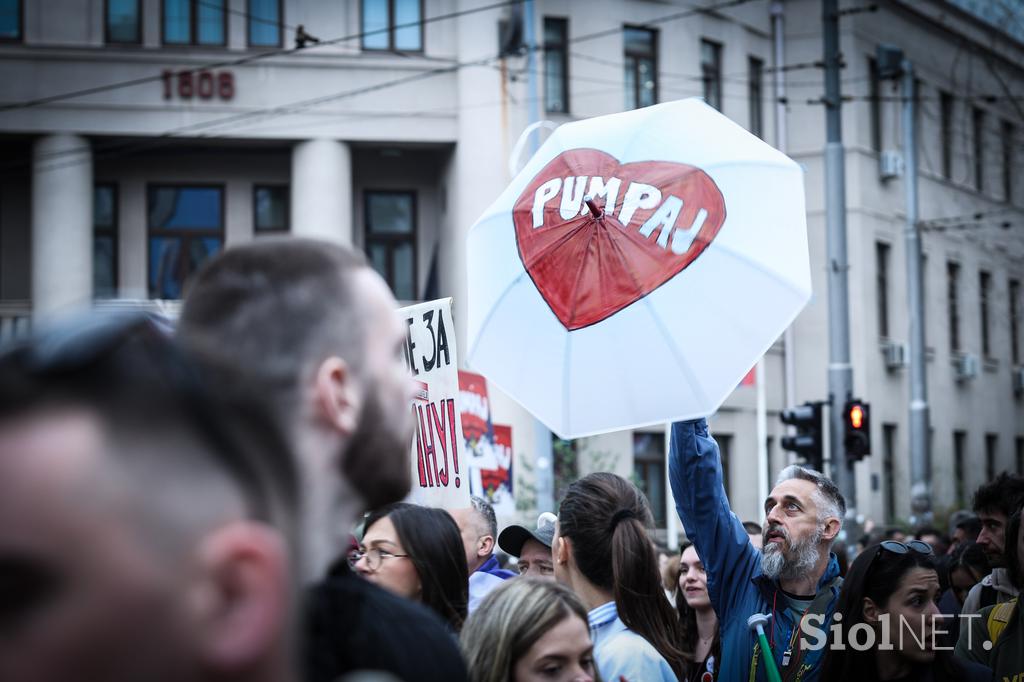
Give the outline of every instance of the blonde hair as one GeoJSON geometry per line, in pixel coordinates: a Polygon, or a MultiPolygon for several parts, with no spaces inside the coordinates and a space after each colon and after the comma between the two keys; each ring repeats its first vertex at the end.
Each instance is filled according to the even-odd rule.
{"type": "MultiPolygon", "coordinates": [[[[460,644],[467,662],[470,682],[512,682],[514,666],[545,633],[568,617],[577,617],[588,623],[586,608],[571,590],[551,580],[521,577],[508,580],[490,593],[470,616],[461,631],[460,644]]],[[[595,667],[594,682],[601,682],[595,667]]]]}

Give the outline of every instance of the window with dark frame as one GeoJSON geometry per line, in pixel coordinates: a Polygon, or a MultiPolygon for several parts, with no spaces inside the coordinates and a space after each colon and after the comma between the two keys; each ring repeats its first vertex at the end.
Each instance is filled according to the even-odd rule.
{"type": "Polygon", "coordinates": [[[253,189],[254,225],[254,232],[258,234],[268,232],[289,232],[289,185],[254,185],[253,189]]]}
{"type": "Polygon", "coordinates": [[[667,502],[665,494],[665,433],[653,433],[633,432],[634,473],[638,486],[647,497],[654,517],[655,527],[665,528],[667,519],[667,502]]]}
{"type": "Polygon", "coordinates": [[[361,0],[362,50],[374,51],[423,52],[422,0],[361,0]]]}
{"type": "Polygon", "coordinates": [[[0,0],[0,41],[21,41],[23,38],[23,0],[0,0]]]}
{"type": "Polygon", "coordinates": [[[723,486],[728,494],[730,490],[731,476],[731,458],[733,434],[725,434],[715,433],[714,437],[719,446],[723,478],[723,486]]]}
{"type": "Polygon", "coordinates": [[[991,481],[995,478],[996,474],[998,458],[998,435],[989,433],[985,435],[985,452],[986,480],[991,481]]]}
{"type": "Polygon", "coordinates": [[[227,42],[226,0],[162,0],[162,39],[164,45],[182,45],[225,46],[227,42]]]}
{"type": "Polygon", "coordinates": [[[283,26],[282,13],[282,0],[247,0],[247,42],[249,46],[260,47],[278,47],[282,45],[282,30],[283,26]]]}
{"type": "Polygon", "coordinates": [[[940,91],[940,127],[942,170],[943,178],[952,179],[953,149],[953,132],[954,98],[952,94],[944,91],[940,91]]]}
{"type": "Polygon", "coordinates": [[[891,247],[888,243],[878,241],[876,245],[876,262],[877,310],[879,337],[884,338],[889,338],[889,264],[891,247]]]}
{"type": "Polygon", "coordinates": [[[944,91],[940,91],[940,131],[942,176],[947,179],[952,179],[953,153],[953,132],[954,98],[952,94],[944,91]]]}
{"type": "Polygon", "coordinates": [[[974,173],[974,185],[976,190],[980,192],[983,191],[984,183],[984,142],[985,112],[979,108],[973,108],[972,113],[972,131],[973,151],[974,173]]]}
{"type": "Polygon", "coordinates": [[[763,86],[764,60],[750,55],[748,59],[748,95],[750,132],[759,137],[763,137],[763,86]]]}
{"type": "Polygon", "coordinates": [[[417,301],[416,248],[416,194],[410,191],[383,191],[373,190],[364,192],[365,249],[371,264],[390,286],[396,298],[401,301],[417,301]]]}
{"type": "Polygon", "coordinates": [[[961,351],[959,305],[958,307],[960,265],[950,260],[947,264],[947,302],[950,345],[950,350],[955,353],[961,351]]]}
{"type": "Polygon", "coordinates": [[[629,110],[654,105],[658,99],[657,52],[657,32],[653,29],[636,28],[627,26],[624,30],[624,67],[625,89],[625,109],[629,110]]]}
{"type": "Polygon", "coordinates": [[[882,424],[883,449],[884,508],[887,520],[892,523],[896,516],[896,472],[895,457],[897,424],[882,424]]]}
{"type": "Polygon", "coordinates": [[[702,39],[700,49],[703,96],[707,104],[719,110],[722,110],[722,65],[721,60],[722,44],[706,39],[702,39]]]}
{"type": "Polygon", "coordinates": [[[105,42],[109,44],[140,44],[142,19],[141,0],[106,0],[105,25],[105,42]]]}
{"type": "Polygon", "coordinates": [[[118,193],[116,184],[101,183],[94,186],[93,203],[93,297],[97,299],[117,298],[118,292],[118,193]]]}
{"type": "Polygon", "coordinates": [[[1002,121],[1001,126],[1002,154],[1002,165],[1003,199],[1008,203],[1013,203],[1014,187],[1014,161],[1015,139],[1016,132],[1014,124],[1008,121],[1002,121]]]}
{"type": "Polygon", "coordinates": [[[966,472],[965,463],[967,434],[963,431],[953,431],[954,478],[954,482],[957,505],[962,506],[967,501],[965,493],[966,489],[966,472]]]}
{"type": "Polygon", "coordinates": [[[147,190],[148,265],[148,288],[150,298],[175,300],[181,298],[190,277],[207,261],[222,249],[224,242],[224,188],[220,185],[148,185],[147,190]]]}
{"type": "Polygon", "coordinates": [[[869,81],[869,101],[870,111],[871,149],[879,154],[882,150],[883,138],[881,104],[881,80],[877,63],[873,57],[868,57],[869,81]]]}
{"type": "Polygon", "coordinates": [[[979,311],[981,338],[982,353],[983,357],[987,358],[991,357],[990,336],[990,317],[991,275],[985,271],[979,271],[979,311]]]}
{"type": "Polygon", "coordinates": [[[546,111],[554,113],[569,113],[568,74],[568,20],[564,18],[544,17],[544,67],[545,107],[546,111]]]}
{"type": "Polygon", "coordinates": [[[1011,360],[1014,365],[1020,365],[1020,342],[1019,333],[1020,321],[1019,317],[1020,303],[1020,280],[1009,280],[1008,286],[1010,339],[1011,360]]]}

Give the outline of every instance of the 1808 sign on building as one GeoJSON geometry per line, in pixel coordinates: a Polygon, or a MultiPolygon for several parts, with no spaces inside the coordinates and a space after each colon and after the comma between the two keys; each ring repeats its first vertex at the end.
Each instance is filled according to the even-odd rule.
{"type": "Polygon", "coordinates": [[[218,99],[226,101],[233,100],[235,93],[235,82],[232,71],[187,70],[175,71],[171,69],[164,69],[161,75],[164,100],[178,99],[185,100],[207,100],[218,99]]]}

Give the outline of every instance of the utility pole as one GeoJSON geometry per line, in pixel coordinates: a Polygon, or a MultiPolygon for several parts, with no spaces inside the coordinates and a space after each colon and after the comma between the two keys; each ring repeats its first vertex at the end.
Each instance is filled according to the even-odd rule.
{"type": "Polygon", "coordinates": [[[846,499],[848,518],[855,518],[856,491],[854,473],[847,459],[843,441],[844,428],[843,407],[852,396],[852,370],[850,361],[847,260],[846,216],[844,149],[842,144],[840,74],[841,65],[838,0],[823,0],[824,67],[825,73],[825,99],[827,136],[825,152],[829,338],[829,364],[828,369],[830,409],[830,450],[833,478],[846,499]]]}
{"type": "MultiPolygon", "coordinates": [[[[525,48],[527,83],[527,94],[526,98],[528,118],[527,158],[532,157],[539,147],[539,133],[535,125],[540,119],[540,103],[536,63],[537,47],[534,0],[526,0],[523,4],[523,33],[525,48]]],[[[536,447],[535,472],[537,485],[537,506],[539,512],[555,512],[554,469],[555,465],[551,431],[539,420],[534,417],[535,447],[536,447]]]]}
{"type": "Polygon", "coordinates": [[[909,314],[910,370],[911,393],[909,410],[912,487],[912,522],[916,525],[931,522],[931,493],[929,445],[929,409],[927,394],[925,348],[925,318],[921,264],[921,243],[918,210],[917,147],[915,122],[916,88],[913,66],[905,57],[901,62],[902,88],[902,119],[905,164],[906,212],[905,240],[909,314]]]}
{"type": "MultiPolygon", "coordinates": [[[[773,50],[775,115],[774,119],[775,137],[775,147],[786,154],[788,145],[786,124],[787,106],[784,65],[785,61],[785,13],[783,0],[774,0],[770,8],[773,32],[773,50]]],[[[784,330],[783,357],[783,365],[784,406],[788,409],[795,407],[796,395],[795,346],[793,324],[784,330]]],[[[795,456],[791,453],[788,464],[796,463],[795,456]]],[[[788,435],[793,435],[794,429],[787,428],[788,435]]]]}

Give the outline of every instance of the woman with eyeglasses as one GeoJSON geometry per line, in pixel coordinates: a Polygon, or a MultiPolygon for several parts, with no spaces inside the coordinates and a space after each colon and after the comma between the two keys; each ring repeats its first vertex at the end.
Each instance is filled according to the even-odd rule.
{"type": "MultiPolygon", "coordinates": [[[[889,540],[865,549],[852,564],[843,584],[834,616],[827,633],[827,649],[820,679],[832,682],[860,682],[867,680],[910,682],[989,682],[992,674],[987,668],[953,657],[948,650],[937,650],[937,631],[944,630],[944,621],[935,603],[940,590],[936,560],[930,545],[916,539],[906,543],[889,540]]],[[[804,635],[812,643],[817,636],[805,628],[804,635]]]]}
{"type": "Polygon", "coordinates": [[[363,577],[396,594],[422,603],[437,612],[456,634],[460,630],[467,614],[468,590],[468,571],[460,532],[453,518],[444,510],[397,502],[371,513],[365,523],[365,530],[358,549],[349,554],[350,565],[363,577]]]}
{"type": "Polygon", "coordinates": [[[630,682],[673,682],[686,679],[686,662],[682,648],[683,636],[678,616],[665,596],[654,546],[646,531],[653,523],[648,501],[637,487],[622,477],[608,473],[594,473],[576,481],[569,487],[561,504],[552,547],[556,579],[573,590],[587,608],[597,667],[604,679],[616,681],[623,677],[630,682]]]}

